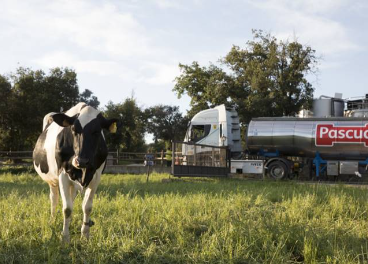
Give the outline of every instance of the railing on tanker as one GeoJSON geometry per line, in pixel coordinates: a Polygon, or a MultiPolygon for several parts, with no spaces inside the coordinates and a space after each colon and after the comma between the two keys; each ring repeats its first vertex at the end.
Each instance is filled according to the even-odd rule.
{"type": "Polygon", "coordinates": [[[187,142],[173,142],[173,156],[172,175],[179,177],[218,177],[227,177],[230,172],[231,162],[229,149],[226,147],[221,147],[198,144],[187,142]]]}
{"type": "MultiPolygon", "coordinates": [[[[107,159],[107,166],[116,165],[122,165],[143,164],[147,153],[139,152],[123,152],[118,150],[116,151],[109,151],[107,159]]],[[[32,164],[32,155],[33,151],[0,151],[0,166],[5,165],[9,166],[30,165],[32,164]]],[[[166,152],[163,151],[152,153],[154,156],[155,165],[166,166],[166,152]]]]}

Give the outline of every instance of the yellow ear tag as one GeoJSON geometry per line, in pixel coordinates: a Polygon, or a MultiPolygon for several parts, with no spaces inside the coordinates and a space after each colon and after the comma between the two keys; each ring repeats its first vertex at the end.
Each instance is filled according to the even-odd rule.
{"type": "Polygon", "coordinates": [[[114,123],[111,124],[109,128],[110,133],[116,133],[117,129],[117,125],[115,121],[114,123]]]}

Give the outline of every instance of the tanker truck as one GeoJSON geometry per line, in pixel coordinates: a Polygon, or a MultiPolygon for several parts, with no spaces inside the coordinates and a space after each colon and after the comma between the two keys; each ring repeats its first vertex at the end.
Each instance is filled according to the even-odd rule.
{"type": "Polygon", "coordinates": [[[312,111],[306,111],[295,117],[263,117],[253,118],[245,127],[245,149],[242,148],[241,137],[241,126],[237,112],[233,109],[222,105],[197,113],[190,122],[184,140],[187,144],[183,145],[182,152],[184,164],[197,144],[203,147],[196,149],[196,153],[209,151],[208,146],[227,147],[231,161],[230,173],[257,174],[269,176],[275,179],[280,179],[297,175],[306,170],[311,177],[331,176],[335,178],[345,175],[352,177],[368,177],[367,171],[368,165],[368,96],[356,98],[342,99],[342,94],[337,94],[333,97],[322,96],[314,100],[312,111]]]}

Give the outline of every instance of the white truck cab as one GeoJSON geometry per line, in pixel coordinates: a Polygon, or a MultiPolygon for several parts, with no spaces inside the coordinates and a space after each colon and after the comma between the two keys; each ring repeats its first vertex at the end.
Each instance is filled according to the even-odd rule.
{"type": "Polygon", "coordinates": [[[198,144],[214,146],[228,146],[232,153],[240,154],[242,151],[240,136],[240,130],[238,114],[234,109],[227,109],[224,104],[211,109],[201,111],[193,117],[188,127],[184,142],[192,142],[198,144]]]}

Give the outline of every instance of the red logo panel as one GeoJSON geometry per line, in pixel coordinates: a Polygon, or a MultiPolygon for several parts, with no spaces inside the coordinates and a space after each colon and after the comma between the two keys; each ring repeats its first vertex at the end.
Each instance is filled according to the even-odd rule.
{"type": "Polygon", "coordinates": [[[364,126],[350,126],[336,127],[332,124],[317,124],[316,130],[315,143],[316,146],[332,146],[336,143],[363,143],[367,148],[368,144],[368,123],[364,126]]]}

